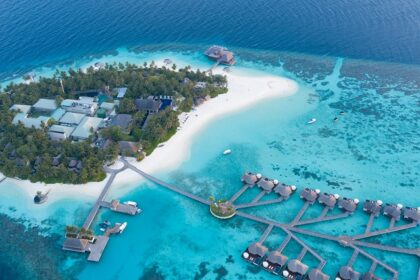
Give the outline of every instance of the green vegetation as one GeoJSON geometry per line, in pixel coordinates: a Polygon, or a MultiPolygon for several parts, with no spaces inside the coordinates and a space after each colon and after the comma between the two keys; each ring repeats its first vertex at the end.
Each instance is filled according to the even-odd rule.
{"type": "Polygon", "coordinates": [[[213,215],[214,216],[221,219],[226,219],[230,218],[234,216],[236,211],[232,204],[226,200],[223,199],[221,200],[216,201],[214,197],[210,197],[210,199],[209,199],[212,203],[210,206],[210,211],[213,215]]]}
{"type": "MultiPolygon", "coordinates": [[[[179,123],[177,116],[181,111],[191,111],[195,99],[208,97],[214,97],[227,91],[227,82],[224,76],[217,75],[213,76],[200,71],[193,71],[188,67],[174,71],[177,66],[157,68],[154,64],[140,66],[120,63],[106,66],[102,69],[96,71],[90,67],[86,72],[71,70],[67,72],[57,72],[50,78],[40,78],[39,82],[28,84],[9,84],[0,95],[0,171],[9,177],[15,177],[48,183],[68,183],[79,184],[91,181],[101,181],[106,177],[102,167],[104,163],[114,160],[120,152],[117,142],[122,140],[138,143],[146,154],[150,154],[158,144],[169,139],[175,133],[179,123]],[[120,102],[117,113],[131,114],[133,121],[128,132],[123,132],[119,127],[108,127],[93,134],[87,141],[73,143],[69,140],[54,142],[49,139],[47,131],[54,121],[47,122],[42,129],[26,128],[21,125],[13,125],[12,121],[15,114],[8,109],[14,104],[21,104],[32,105],[37,102],[39,98],[46,98],[55,99],[59,105],[63,99],[77,99],[81,91],[92,90],[102,92],[108,102],[112,102],[116,94],[111,90],[117,87],[127,87],[127,92],[125,96],[120,102]],[[178,110],[174,111],[169,107],[157,113],[150,115],[142,111],[137,111],[135,99],[162,95],[171,96],[178,110]],[[105,148],[98,144],[100,139],[108,140],[112,143],[105,148]],[[71,160],[81,162],[77,169],[68,167],[71,160]],[[194,86],[199,82],[203,82],[207,86],[198,88],[194,86]]],[[[144,155],[138,154],[138,160],[144,155]]]]}

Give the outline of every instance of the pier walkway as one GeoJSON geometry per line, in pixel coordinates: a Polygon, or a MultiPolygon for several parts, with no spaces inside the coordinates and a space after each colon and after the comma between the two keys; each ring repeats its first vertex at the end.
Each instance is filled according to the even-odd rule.
{"type": "Polygon", "coordinates": [[[212,203],[208,200],[203,198],[183,190],[175,186],[165,182],[145,172],[140,170],[126,161],[126,159],[121,159],[125,164],[127,168],[129,168],[145,178],[155,183],[172,191],[199,202],[206,205],[210,205],[212,203]]]}

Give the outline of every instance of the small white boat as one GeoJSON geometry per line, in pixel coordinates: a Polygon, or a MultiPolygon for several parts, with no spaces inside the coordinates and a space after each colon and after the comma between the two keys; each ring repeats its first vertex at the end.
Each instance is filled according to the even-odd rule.
{"type": "Polygon", "coordinates": [[[119,228],[119,232],[120,234],[123,233],[123,232],[125,229],[128,223],[126,222],[125,222],[122,224],[121,225],[119,228]]]}
{"type": "Polygon", "coordinates": [[[137,207],[137,203],[133,201],[127,201],[125,202],[124,203],[124,204],[132,206],[137,207]]]}
{"type": "Polygon", "coordinates": [[[318,120],[315,118],[310,119],[307,123],[309,124],[312,124],[316,122],[318,120]]]}
{"type": "Polygon", "coordinates": [[[223,154],[223,155],[227,155],[231,153],[232,152],[231,149],[228,149],[224,151],[223,154]]]}

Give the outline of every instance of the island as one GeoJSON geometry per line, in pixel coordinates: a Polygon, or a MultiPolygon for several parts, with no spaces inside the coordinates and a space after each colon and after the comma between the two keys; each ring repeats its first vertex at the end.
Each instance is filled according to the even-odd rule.
{"type": "Polygon", "coordinates": [[[106,175],[102,166],[113,163],[118,155],[134,157],[141,160],[150,153],[161,143],[166,141],[175,134],[180,124],[178,117],[180,113],[189,111],[210,99],[227,92],[227,78],[223,75],[214,75],[207,71],[193,70],[189,67],[178,69],[175,64],[159,67],[154,63],[139,65],[127,63],[102,64],[98,63],[84,70],[57,71],[52,77],[41,77],[37,80],[18,84],[10,83],[0,92],[0,170],[5,176],[29,180],[33,182],[81,184],[94,181],[102,181],[106,175]]]}

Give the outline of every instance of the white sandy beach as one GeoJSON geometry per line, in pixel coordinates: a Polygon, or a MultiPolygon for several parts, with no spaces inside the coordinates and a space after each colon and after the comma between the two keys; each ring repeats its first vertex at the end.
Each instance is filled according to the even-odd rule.
{"type": "MultiPolygon", "coordinates": [[[[146,172],[155,173],[161,170],[173,170],[190,157],[190,149],[191,143],[194,137],[211,122],[219,118],[224,115],[238,111],[267,99],[284,97],[295,93],[298,89],[297,83],[289,79],[262,72],[258,72],[252,69],[240,68],[233,67],[232,71],[228,73],[223,72],[220,66],[214,73],[227,75],[228,81],[228,93],[219,96],[206,102],[190,113],[184,113],[180,115],[180,119],[181,127],[174,136],[161,147],[157,148],[152,154],[139,163],[131,158],[130,162],[146,172]]],[[[23,181],[11,179],[6,179],[13,184],[19,186],[31,199],[38,190],[46,191],[51,190],[49,197],[49,202],[76,196],[86,200],[93,200],[97,197],[104,186],[106,181],[95,183],[90,183],[83,185],[70,185],[60,184],[46,185],[42,183],[31,183],[28,181],[23,181]]],[[[117,192],[125,192],[131,190],[138,185],[140,179],[138,175],[130,170],[126,170],[118,175],[114,183],[113,189],[122,188],[117,192]]],[[[157,61],[158,66],[163,64],[163,58],[162,61],[157,61]]],[[[45,207],[50,203],[46,203],[45,207]]]]}

